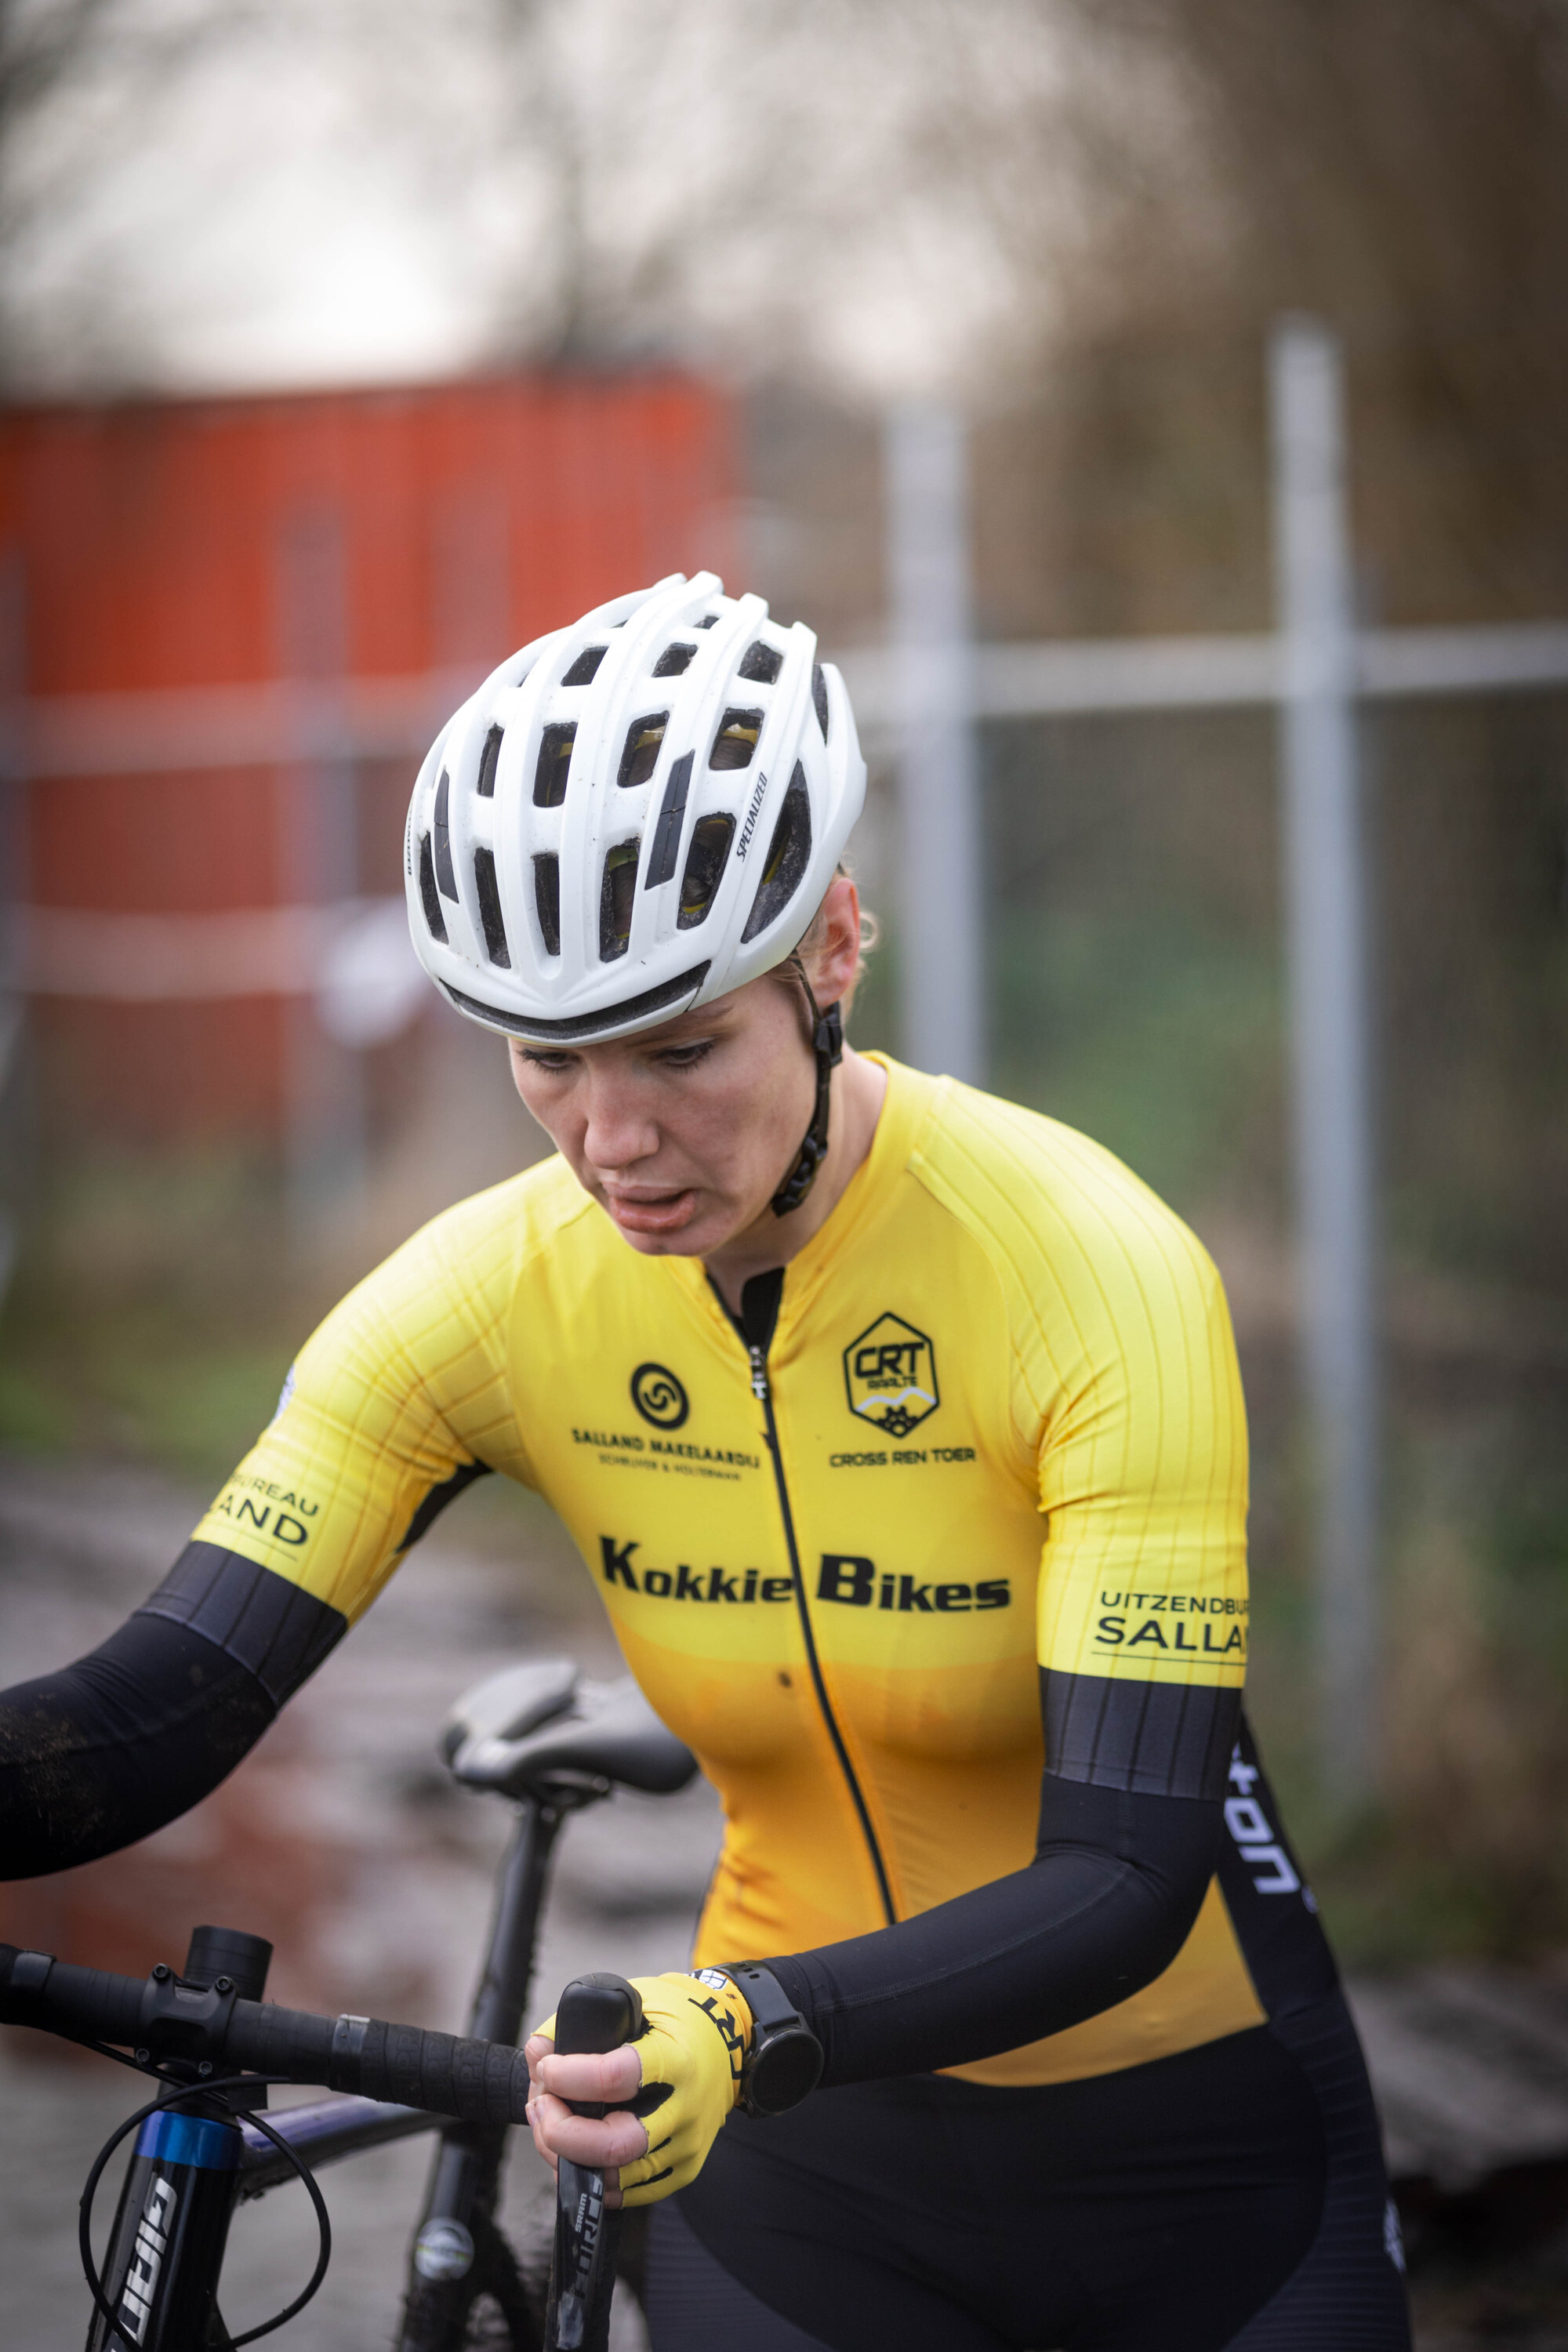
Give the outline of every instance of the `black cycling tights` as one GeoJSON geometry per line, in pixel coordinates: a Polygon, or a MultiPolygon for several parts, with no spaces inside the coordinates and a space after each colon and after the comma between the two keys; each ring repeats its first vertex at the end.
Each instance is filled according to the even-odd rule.
{"type": "Polygon", "coordinates": [[[1084,2083],[998,2091],[931,2075],[827,2090],[769,2124],[732,2117],[695,2185],[652,2214],[647,2303],[653,2352],[862,2352],[896,2344],[901,2352],[1406,2352],[1410,2342],[1401,2260],[1364,2066],[1343,2004],[1336,1995],[1292,2016],[1176,2056],[1084,2083]]]}

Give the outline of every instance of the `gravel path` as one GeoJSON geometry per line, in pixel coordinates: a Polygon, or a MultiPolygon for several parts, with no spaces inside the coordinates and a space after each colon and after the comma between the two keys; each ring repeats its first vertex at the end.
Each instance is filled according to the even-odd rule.
{"type": "MultiPolygon", "coordinates": [[[[458,1534],[431,1537],[230,1782],[202,1808],[127,1854],[49,1880],[0,1890],[0,1937],[138,1972],[158,1956],[178,1959],[191,1925],[211,1917],[273,1935],[279,1947],[268,1990],[279,1999],[460,2030],[511,1813],[505,1803],[456,1790],[435,1758],[439,1724],[459,1691],[521,1656],[568,1654],[600,1675],[624,1671],[600,1613],[562,1622],[559,1578],[542,1579],[552,1608],[534,1600],[528,1562],[462,1542],[458,1534]]],[[[59,1664],[100,1641],[158,1580],[184,1540],[202,1501],[141,1473],[48,1468],[0,1464],[0,1657],[7,1682],[59,1664]]],[[[79,2189],[99,2145],[145,2095],[123,2069],[17,2031],[0,2032],[0,2256],[5,2352],[79,2352],[88,2309],[75,2245],[79,2189]]],[[[537,1974],[536,2013],[572,1976],[597,1967],[637,1975],[682,1964],[721,1832],[717,1799],[704,1782],[671,1800],[622,1794],[569,1824],[562,1841],[537,1974]]],[[[294,2352],[355,2352],[391,2343],[431,2144],[418,2139],[324,2171],[321,2180],[334,2226],[333,2264],[319,2298],[279,2340],[294,2352]]],[[[225,2273],[225,2310],[232,2329],[257,2323],[293,2294],[314,2260],[314,2226],[301,2192],[290,2187],[238,2212],[225,2273]]],[[[526,2231],[548,2178],[524,2136],[514,2143],[504,2211],[526,2231]]],[[[632,2352],[646,2340],[634,2312],[618,2318],[615,2352],[632,2352]]],[[[118,2162],[104,2190],[107,2221],[118,2162]]]]}

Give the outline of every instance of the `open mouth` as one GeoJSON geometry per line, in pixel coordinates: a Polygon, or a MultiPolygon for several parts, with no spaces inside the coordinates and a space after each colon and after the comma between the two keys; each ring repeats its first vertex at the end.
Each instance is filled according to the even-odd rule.
{"type": "Polygon", "coordinates": [[[651,1192],[634,1195],[606,1192],[604,1197],[606,1209],[619,1228],[629,1234],[663,1234],[679,1230],[689,1222],[697,1207],[697,1192],[693,1187],[662,1192],[651,1192]]]}

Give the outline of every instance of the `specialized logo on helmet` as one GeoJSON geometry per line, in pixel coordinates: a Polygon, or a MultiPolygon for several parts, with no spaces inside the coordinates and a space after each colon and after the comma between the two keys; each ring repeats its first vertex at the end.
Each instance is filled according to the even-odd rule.
{"type": "Polygon", "coordinates": [[[647,1362],[638,1366],[631,1377],[630,1392],[635,1408],[645,1421],[663,1431],[681,1428],[689,1415],[689,1401],[679,1378],[658,1363],[647,1362]]]}
{"type": "Polygon", "coordinates": [[[882,1315],[845,1350],[843,1360],[849,1410],[897,1440],[903,1437],[938,1408],[940,1402],[932,1341],[925,1335],[891,1312],[882,1315]]]}

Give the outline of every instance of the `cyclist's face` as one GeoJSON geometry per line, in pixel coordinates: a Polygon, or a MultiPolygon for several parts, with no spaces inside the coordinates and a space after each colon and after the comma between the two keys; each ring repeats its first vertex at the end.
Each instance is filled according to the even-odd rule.
{"type": "MultiPolygon", "coordinates": [[[[517,1090],[586,1190],[606,1211],[629,1244],[643,1254],[709,1255],[765,1214],[811,1118],[816,1081],[801,992],[767,975],[710,1005],[644,1034],[561,1052],[514,1042],[510,1053],[517,1090]]],[[[812,959],[813,983],[824,1003],[841,994],[853,975],[858,950],[858,907],[852,883],[840,879],[830,892],[827,947],[812,959]]]]}

